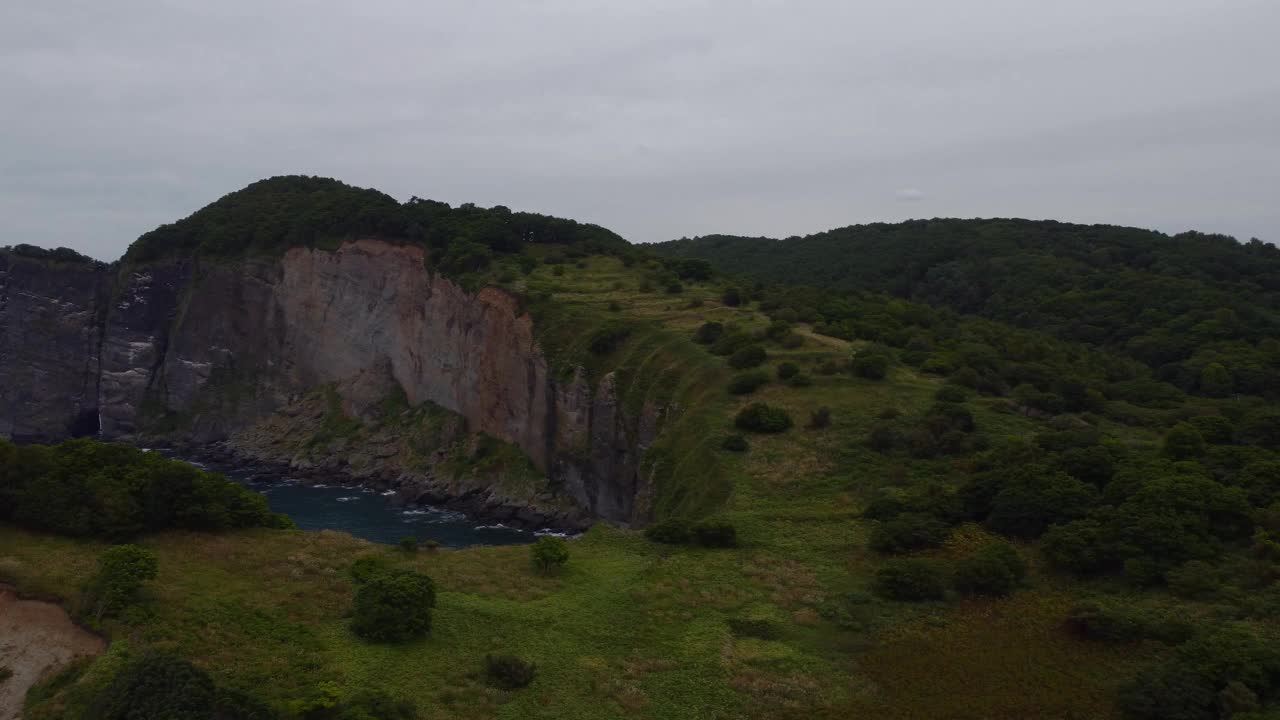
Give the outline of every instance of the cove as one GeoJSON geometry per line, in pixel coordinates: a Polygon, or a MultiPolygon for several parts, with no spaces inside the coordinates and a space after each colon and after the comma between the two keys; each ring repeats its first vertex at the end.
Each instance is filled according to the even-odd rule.
{"type": "Polygon", "coordinates": [[[541,533],[479,522],[458,511],[425,505],[407,506],[394,500],[394,491],[378,491],[369,487],[311,482],[265,474],[259,469],[243,469],[213,465],[166,451],[158,451],[165,455],[223,475],[265,495],[272,511],[288,515],[302,531],[335,530],[378,543],[394,544],[404,537],[416,537],[420,543],[433,539],[445,547],[460,548],[478,545],[500,545],[530,543],[541,533]]]}

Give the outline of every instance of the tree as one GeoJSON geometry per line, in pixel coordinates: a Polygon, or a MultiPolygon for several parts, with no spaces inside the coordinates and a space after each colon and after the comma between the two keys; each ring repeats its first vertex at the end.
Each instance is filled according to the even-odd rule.
{"type": "Polygon", "coordinates": [[[956,591],[964,595],[975,595],[1001,597],[1011,595],[1024,580],[1027,572],[1026,563],[1012,546],[1006,543],[992,543],[983,547],[973,555],[962,560],[957,564],[953,576],[953,581],[956,591]]]}
{"type": "Polygon", "coordinates": [[[767,359],[767,353],[763,347],[759,345],[749,345],[733,353],[729,359],[729,365],[736,369],[746,369],[756,367],[764,363],[767,359]]]}
{"type": "Polygon", "coordinates": [[[1193,424],[1182,422],[1174,426],[1165,437],[1163,445],[1163,451],[1165,455],[1176,460],[1183,460],[1198,457],[1205,453],[1205,444],[1204,439],[1193,424]]]}
{"type": "Polygon", "coordinates": [[[544,574],[564,566],[569,561],[569,552],[567,544],[564,539],[552,536],[543,536],[530,546],[531,560],[536,568],[544,574]]]}
{"type": "Polygon", "coordinates": [[[430,631],[432,609],[435,604],[435,587],[430,577],[410,570],[390,569],[372,574],[357,590],[352,621],[352,630],[361,637],[370,641],[393,643],[408,641],[425,635],[430,631]]]}
{"type": "Polygon", "coordinates": [[[742,304],[742,298],[741,291],[736,286],[732,286],[725,289],[722,298],[724,305],[731,307],[736,307],[742,304]]]}
{"type": "Polygon", "coordinates": [[[772,407],[764,403],[752,403],[738,413],[735,419],[735,426],[743,430],[761,433],[780,433],[789,429],[792,425],[792,421],[788,413],[781,409],[772,407]]]}
{"type": "Polygon", "coordinates": [[[857,376],[874,380],[880,380],[886,377],[889,366],[889,359],[883,354],[864,351],[857,354],[852,360],[852,369],[857,376]]]}
{"type": "Polygon", "coordinates": [[[117,613],[133,601],[143,585],[158,575],[158,561],[150,551],[136,545],[118,545],[108,549],[100,556],[98,573],[90,583],[87,593],[88,604],[95,619],[117,613]]]}
{"type": "Polygon", "coordinates": [[[888,599],[913,602],[944,599],[946,592],[944,576],[936,566],[926,561],[910,559],[892,561],[884,565],[877,571],[875,585],[877,592],[888,599]]]}
{"type": "Polygon", "coordinates": [[[921,513],[903,512],[880,522],[873,528],[868,541],[868,546],[878,552],[888,554],[901,553],[941,546],[951,532],[948,526],[933,516],[921,513]]]}
{"type": "Polygon", "coordinates": [[[1224,397],[1230,394],[1234,387],[1234,381],[1229,371],[1220,363],[1214,362],[1208,364],[1202,369],[1199,380],[1199,388],[1202,393],[1211,397],[1224,397]]]}

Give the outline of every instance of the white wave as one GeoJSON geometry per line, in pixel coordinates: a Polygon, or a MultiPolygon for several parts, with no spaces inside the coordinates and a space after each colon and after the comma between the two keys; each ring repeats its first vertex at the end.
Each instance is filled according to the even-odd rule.
{"type": "Polygon", "coordinates": [[[349,496],[345,497],[340,497],[336,499],[339,502],[346,502],[358,500],[360,499],[359,496],[349,496]]]}
{"type": "Polygon", "coordinates": [[[401,514],[410,516],[423,515],[430,514],[430,510],[414,509],[401,510],[401,514]]]}
{"type": "Polygon", "coordinates": [[[387,490],[380,493],[383,496],[388,496],[395,495],[397,491],[393,490],[387,490]]]}
{"type": "Polygon", "coordinates": [[[538,537],[542,537],[546,536],[564,538],[574,538],[579,537],[577,533],[566,531],[558,531],[548,528],[545,528],[533,531],[533,534],[538,537]]]}
{"type": "MultiPolygon", "coordinates": [[[[489,525],[480,525],[472,527],[475,530],[494,529],[509,530],[514,530],[513,528],[510,528],[504,524],[500,523],[489,525]]],[[[523,532],[519,530],[516,530],[518,532],[523,532]]]]}

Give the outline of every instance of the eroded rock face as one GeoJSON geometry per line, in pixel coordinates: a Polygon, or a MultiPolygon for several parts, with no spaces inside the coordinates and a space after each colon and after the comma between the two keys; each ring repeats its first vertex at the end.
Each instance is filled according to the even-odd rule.
{"type": "MultiPolygon", "coordinates": [[[[593,385],[581,371],[566,381],[553,378],[534,338],[532,322],[509,293],[490,287],[471,295],[451,281],[426,270],[421,249],[362,239],[333,252],[295,247],[279,259],[154,264],[121,276],[101,324],[100,354],[94,349],[93,296],[101,290],[88,279],[76,280],[77,293],[63,292],[57,282],[14,312],[0,309],[0,351],[22,360],[10,377],[0,375],[5,403],[0,409],[0,431],[17,437],[24,408],[42,407],[22,429],[24,435],[48,440],[65,436],[68,419],[87,409],[101,413],[101,434],[112,439],[159,432],[193,443],[220,441],[262,421],[321,384],[341,383],[350,388],[379,388],[387,375],[413,405],[427,400],[462,415],[469,431],[485,433],[519,446],[533,462],[592,516],[628,523],[645,521],[648,509],[634,502],[641,488],[640,457],[657,432],[658,408],[645,408],[638,418],[621,413],[610,376],[593,385]],[[13,339],[38,313],[55,314],[60,302],[74,307],[48,356],[18,350],[13,339]],[[59,372],[43,393],[52,400],[23,399],[9,392],[45,362],[59,372]]],[[[359,417],[373,396],[348,400],[350,414],[359,417]]],[[[38,274],[23,280],[23,288],[42,282],[38,274]]]]}
{"type": "Polygon", "coordinates": [[[97,319],[104,297],[106,269],[91,264],[59,263],[0,252],[0,437],[37,441],[95,432],[97,428],[97,393],[99,329],[97,319]]]}

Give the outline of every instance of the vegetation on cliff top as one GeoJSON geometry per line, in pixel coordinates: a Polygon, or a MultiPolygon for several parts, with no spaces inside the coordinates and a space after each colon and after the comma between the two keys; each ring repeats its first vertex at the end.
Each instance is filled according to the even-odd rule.
{"type": "Polygon", "coordinates": [[[413,198],[403,204],[380,191],[354,187],[333,179],[307,176],[279,176],[255,182],[210,204],[186,218],[143,234],[128,248],[125,262],[148,262],[172,256],[232,256],[247,253],[273,254],[294,246],[333,247],[345,240],[368,237],[422,244],[460,274],[471,270],[494,254],[514,254],[527,244],[555,244],[579,246],[591,252],[618,252],[628,245],[617,235],[598,226],[526,212],[514,212],[502,206],[485,209],[466,203],[455,208],[445,203],[413,198]]]}
{"type": "Polygon", "coordinates": [[[879,293],[1015,325],[1140,361],[1153,369],[1157,379],[1185,391],[1216,397],[1234,394],[1280,396],[1280,249],[1255,239],[1243,244],[1227,236],[1190,232],[1172,236],[1136,228],[1006,219],[978,220],[939,219],[851,226],[787,241],[714,235],[655,245],[660,254],[711,261],[722,271],[763,282],[822,287],[828,305],[841,295],[855,302],[879,293]]]}

